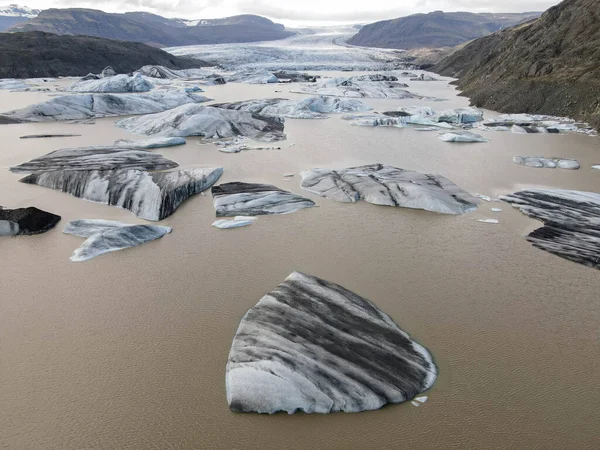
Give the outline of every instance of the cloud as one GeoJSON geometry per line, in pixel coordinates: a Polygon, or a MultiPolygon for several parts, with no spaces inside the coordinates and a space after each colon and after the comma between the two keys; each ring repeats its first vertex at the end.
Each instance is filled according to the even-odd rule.
{"type": "Polygon", "coordinates": [[[85,7],[114,12],[137,11],[147,11],[171,17],[194,18],[212,18],[244,13],[262,15],[281,22],[328,23],[341,22],[366,23],[384,19],[390,19],[416,13],[430,12],[435,10],[485,12],[509,12],[540,11],[560,2],[557,0],[404,0],[397,2],[368,2],[364,0],[308,0],[281,2],[275,2],[271,0],[27,0],[27,5],[34,7],[85,7]]]}

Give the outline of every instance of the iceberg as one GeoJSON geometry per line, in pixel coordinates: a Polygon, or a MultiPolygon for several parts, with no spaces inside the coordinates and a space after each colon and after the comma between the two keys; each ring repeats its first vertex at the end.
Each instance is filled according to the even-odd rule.
{"type": "Polygon", "coordinates": [[[500,198],[528,216],[542,221],[545,225],[531,233],[525,238],[536,247],[569,260],[596,269],[600,269],[600,194],[592,192],[554,189],[526,189],[500,198]]]}
{"type": "Polygon", "coordinates": [[[118,75],[111,77],[96,80],[80,81],[75,83],[66,90],[71,92],[108,93],[121,93],[148,92],[154,87],[145,77],[138,73],[132,76],[126,75],[118,75]]]}
{"type": "Polygon", "coordinates": [[[479,204],[479,200],[441,175],[425,174],[381,164],[373,164],[337,170],[325,169],[315,169],[302,172],[301,188],[329,199],[341,202],[355,202],[362,200],[378,205],[401,207],[425,210],[445,214],[461,214],[475,210],[479,204]]]}
{"type": "Polygon", "coordinates": [[[35,173],[65,170],[78,171],[124,169],[131,169],[155,171],[176,168],[178,164],[160,155],[141,148],[110,146],[71,148],[57,150],[22,164],[9,168],[13,173],[35,173]]]}
{"type": "Polygon", "coordinates": [[[231,182],[212,187],[213,202],[218,217],[236,216],[240,215],[249,216],[291,213],[306,208],[314,207],[315,203],[308,199],[284,190],[272,185],[237,182],[231,182]]]}
{"type": "Polygon", "coordinates": [[[202,96],[176,91],[169,91],[165,92],[155,92],[144,94],[79,94],[56,97],[44,102],[21,109],[10,111],[0,115],[0,119],[7,118],[18,121],[33,122],[72,120],[83,120],[93,118],[116,116],[149,114],[161,112],[183,105],[201,103],[211,100],[202,96]]]}
{"type": "Polygon", "coordinates": [[[424,97],[411,93],[403,88],[409,87],[406,84],[398,82],[396,77],[375,74],[352,77],[341,77],[324,79],[312,85],[306,86],[302,88],[300,93],[306,93],[314,95],[319,95],[358,98],[379,98],[402,99],[420,99],[424,97]]]}
{"type": "Polygon", "coordinates": [[[225,79],[228,82],[234,82],[252,84],[267,84],[278,83],[279,79],[272,73],[268,71],[264,70],[248,70],[237,72],[225,79]]]}
{"type": "Polygon", "coordinates": [[[371,110],[362,101],[354,99],[338,98],[322,96],[314,96],[298,100],[276,99],[265,99],[251,100],[232,103],[214,104],[210,106],[221,108],[247,112],[269,117],[281,117],[299,119],[322,119],[327,118],[326,114],[335,113],[358,112],[371,110]]]}
{"type": "Polygon", "coordinates": [[[144,149],[152,149],[161,148],[184,145],[186,144],[185,138],[179,137],[156,137],[152,138],[138,140],[127,140],[123,139],[115,141],[115,145],[122,147],[126,147],[144,149]]]}
{"type": "Polygon", "coordinates": [[[153,225],[140,225],[97,219],[82,219],[69,222],[62,233],[74,235],[88,239],[74,252],[70,259],[74,262],[79,262],[88,260],[103,254],[137,246],[160,238],[172,231],[170,227],[157,226],[153,225]]]}
{"type": "Polygon", "coordinates": [[[173,214],[180,204],[188,198],[209,188],[219,179],[223,172],[223,168],[199,168],[166,172],[159,172],[151,173],[137,170],[83,171],[54,171],[32,174],[20,180],[24,183],[37,185],[57,190],[91,201],[119,207],[129,210],[139,217],[152,221],[159,221],[173,214]]]}
{"type": "Polygon", "coordinates": [[[227,400],[231,409],[238,412],[274,413],[279,411],[312,413],[355,412],[378,409],[387,404],[409,401],[432,386],[437,376],[437,369],[428,350],[416,342],[386,314],[370,301],[334,283],[294,271],[283,283],[267,294],[243,316],[232,343],[226,368],[226,386],[227,400]]]}
{"type": "Polygon", "coordinates": [[[252,224],[256,221],[256,217],[242,216],[237,216],[232,220],[223,219],[215,221],[212,225],[213,226],[220,229],[227,229],[238,228],[248,226],[252,224]]]}
{"type": "Polygon", "coordinates": [[[454,131],[452,132],[446,133],[439,136],[439,139],[445,142],[475,143],[487,142],[487,139],[478,134],[470,132],[464,131],[454,131]]]}
{"type": "Polygon", "coordinates": [[[202,136],[208,139],[218,139],[239,136],[245,136],[261,140],[272,141],[285,139],[283,120],[278,118],[261,116],[245,112],[192,104],[183,106],[161,113],[119,120],[116,124],[119,127],[137,134],[146,135],[171,136],[202,136]]]}
{"type": "Polygon", "coordinates": [[[579,162],[573,159],[553,158],[548,158],[540,156],[516,156],[512,158],[515,163],[529,167],[540,168],[559,168],[572,170],[576,170],[580,168],[579,162]]]}

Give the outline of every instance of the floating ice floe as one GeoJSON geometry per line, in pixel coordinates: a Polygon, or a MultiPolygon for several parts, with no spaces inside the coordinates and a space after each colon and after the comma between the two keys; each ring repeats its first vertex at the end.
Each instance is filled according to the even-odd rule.
{"type": "Polygon", "coordinates": [[[489,224],[499,224],[499,221],[496,219],[479,219],[476,221],[489,224]]]}
{"type": "Polygon", "coordinates": [[[482,126],[490,128],[506,130],[510,129],[513,133],[524,134],[551,133],[572,132],[576,132],[594,135],[597,133],[585,123],[579,123],[572,119],[561,117],[542,115],[518,114],[503,114],[497,118],[484,122],[482,126]]]}
{"type": "Polygon", "coordinates": [[[93,118],[116,116],[149,114],[161,112],[183,105],[201,103],[211,100],[206,97],[178,91],[168,91],[166,92],[155,92],[144,94],[79,94],[56,97],[44,102],[21,109],[0,114],[0,118],[5,117],[18,121],[33,122],[73,120],[83,120],[93,118]]]}
{"type": "Polygon", "coordinates": [[[44,172],[30,175],[20,180],[22,183],[34,184],[64,192],[87,200],[127,209],[142,218],[153,221],[161,220],[173,214],[180,204],[191,196],[207,189],[217,181],[223,172],[223,168],[199,168],[166,172],[158,172],[150,173],[137,170],[85,171],[56,171],[44,172]]]}
{"type": "Polygon", "coordinates": [[[449,110],[444,111],[436,115],[438,122],[444,122],[454,124],[470,124],[482,121],[483,119],[483,111],[475,107],[467,107],[465,108],[460,108],[449,110]]]}
{"type": "Polygon", "coordinates": [[[57,150],[27,162],[10,168],[13,173],[36,173],[52,171],[68,170],[79,171],[125,169],[150,170],[150,171],[172,169],[179,165],[157,153],[153,153],[148,150],[134,147],[104,146],[96,147],[69,148],[57,150]]]}
{"type": "Polygon", "coordinates": [[[238,153],[242,151],[259,150],[281,150],[281,146],[261,146],[253,145],[249,139],[245,137],[237,137],[233,139],[228,141],[218,141],[214,142],[214,143],[222,153],[238,153]]]}
{"type": "Polygon", "coordinates": [[[477,193],[476,192],[475,197],[476,197],[485,201],[489,202],[493,201],[492,200],[489,196],[477,193]]]}
{"type": "Polygon", "coordinates": [[[365,75],[353,77],[345,77],[324,79],[312,85],[306,86],[301,89],[301,93],[330,96],[360,98],[377,98],[408,99],[423,98],[422,96],[416,95],[404,89],[408,87],[406,84],[398,82],[396,77],[377,74],[373,75],[365,75]]]}
{"type": "Polygon", "coordinates": [[[65,90],[72,92],[91,93],[123,93],[146,92],[152,90],[154,86],[141,74],[137,73],[133,76],[125,75],[118,75],[111,77],[96,80],[78,81],[65,90]]]}
{"type": "Polygon", "coordinates": [[[274,413],[279,411],[312,413],[355,412],[378,409],[387,404],[409,401],[432,386],[437,376],[437,369],[428,350],[416,342],[387,315],[368,300],[336,284],[295,271],[281,284],[265,296],[244,315],[232,343],[226,369],[226,384],[227,400],[231,409],[238,412],[274,413]]]}
{"type": "Polygon", "coordinates": [[[466,131],[454,131],[452,132],[446,133],[439,136],[439,139],[445,142],[472,143],[478,143],[487,142],[487,139],[478,134],[466,131]]]}
{"type": "Polygon", "coordinates": [[[494,212],[502,212],[502,209],[498,208],[491,208],[491,211],[494,212]]]}
{"type": "Polygon", "coordinates": [[[219,139],[240,136],[244,136],[267,141],[272,141],[285,139],[283,120],[275,117],[265,117],[241,111],[191,104],[183,106],[161,113],[123,119],[117,122],[117,126],[137,134],[146,135],[171,136],[202,136],[208,139],[219,139]]]}
{"type": "Polygon", "coordinates": [[[34,139],[53,138],[60,138],[75,137],[79,137],[82,135],[76,134],[38,134],[36,135],[29,135],[21,136],[20,139],[34,139]]]}
{"type": "Polygon", "coordinates": [[[212,226],[222,229],[226,229],[237,228],[251,225],[256,221],[256,217],[244,216],[236,216],[233,220],[223,219],[213,222],[212,226]]]}
{"type": "Polygon", "coordinates": [[[212,187],[213,201],[217,217],[244,215],[251,216],[277,214],[288,214],[306,208],[314,207],[315,203],[309,199],[300,196],[284,190],[272,185],[237,182],[231,182],[212,187]]]}
{"type": "Polygon", "coordinates": [[[201,87],[194,85],[196,86],[188,87],[184,88],[184,91],[188,93],[197,93],[204,92],[204,90],[200,88],[201,87]]]}
{"type": "Polygon", "coordinates": [[[161,148],[184,145],[186,142],[185,138],[179,137],[156,137],[152,138],[138,140],[129,140],[123,139],[115,141],[115,145],[122,147],[127,147],[145,149],[152,149],[161,148]]]}
{"type": "Polygon", "coordinates": [[[72,262],[79,262],[88,260],[103,254],[137,246],[160,238],[172,231],[170,227],[157,226],[153,225],[140,225],[97,219],[80,219],[68,223],[62,233],[79,236],[87,239],[73,254],[70,259],[72,262]]]}
{"type": "Polygon", "coordinates": [[[591,192],[553,189],[527,189],[499,198],[509,203],[526,215],[544,222],[544,226],[531,233],[525,238],[536,247],[564,258],[593,268],[600,269],[600,194],[591,192]]]}
{"type": "Polygon", "coordinates": [[[418,76],[410,79],[410,81],[440,81],[439,79],[435,78],[428,74],[421,74],[418,76]]]}
{"type": "Polygon", "coordinates": [[[281,117],[299,119],[322,119],[327,118],[326,114],[333,113],[343,113],[359,111],[366,111],[371,110],[361,100],[320,96],[314,96],[298,100],[276,99],[265,99],[251,100],[232,103],[215,104],[211,105],[215,107],[234,110],[243,111],[270,117],[281,117]]]}
{"type": "Polygon", "coordinates": [[[372,204],[420,209],[445,214],[461,214],[476,210],[479,203],[477,199],[441,175],[422,173],[380,164],[374,164],[338,170],[324,169],[315,169],[303,172],[301,186],[308,191],[329,199],[341,202],[355,202],[362,199],[372,204]]]}
{"type": "Polygon", "coordinates": [[[280,83],[293,82],[308,82],[315,83],[320,76],[316,76],[296,71],[284,70],[279,70],[272,73],[277,77],[280,83]]]}
{"type": "Polygon", "coordinates": [[[600,170],[600,165],[592,165],[591,168],[596,170],[600,170]]]}
{"type": "Polygon", "coordinates": [[[30,86],[23,81],[24,80],[14,79],[0,79],[0,90],[25,90],[29,88],[30,86]]]}
{"type": "Polygon", "coordinates": [[[271,72],[264,70],[246,70],[237,72],[225,79],[228,82],[235,82],[251,84],[265,84],[278,83],[279,79],[271,72]]]}
{"type": "Polygon", "coordinates": [[[513,161],[517,164],[537,168],[559,168],[572,170],[576,170],[580,168],[580,164],[575,159],[552,158],[548,158],[540,156],[514,156],[513,161]]]}
{"type": "Polygon", "coordinates": [[[0,206],[0,236],[31,235],[40,234],[50,230],[61,220],[60,216],[32,207],[13,209],[5,209],[0,206]]]}
{"type": "Polygon", "coordinates": [[[202,69],[193,69],[175,70],[167,68],[163,66],[151,65],[146,65],[135,72],[151,78],[170,80],[199,80],[215,82],[215,84],[225,84],[225,81],[221,75],[202,69]],[[221,79],[223,83],[216,82],[215,81],[221,79]]]}

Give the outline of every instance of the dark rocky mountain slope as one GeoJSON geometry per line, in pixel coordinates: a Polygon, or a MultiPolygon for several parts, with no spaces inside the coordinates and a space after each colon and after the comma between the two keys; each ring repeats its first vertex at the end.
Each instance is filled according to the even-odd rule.
{"type": "Polygon", "coordinates": [[[81,35],[140,42],[159,47],[204,44],[247,42],[281,39],[294,34],[285,30],[284,26],[262,17],[250,15],[235,16],[230,18],[190,22],[179,19],[169,19],[149,13],[135,12],[120,14],[107,13],[97,10],[74,8],[70,9],[50,9],[42,11],[37,17],[9,29],[10,32],[23,31],[42,31],[62,35],[81,35]],[[194,22],[198,25],[189,26],[194,22]]]}
{"type": "Polygon", "coordinates": [[[539,12],[504,14],[495,14],[489,13],[477,14],[465,12],[459,12],[445,13],[441,11],[437,11],[427,14],[417,14],[390,20],[386,20],[363,26],[356,35],[347,42],[352,45],[372,47],[404,49],[453,47],[473,39],[488,35],[499,30],[540,16],[539,12]]]}
{"type": "Polygon", "coordinates": [[[22,33],[0,33],[0,78],[20,78],[66,76],[83,76],[89,73],[98,73],[109,64],[119,73],[126,73],[136,70],[145,65],[160,65],[175,69],[195,68],[203,65],[203,61],[177,57],[161,50],[141,43],[119,41],[83,36],[62,36],[41,32],[26,32],[22,33]]]}
{"type": "Polygon", "coordinates": [[[475,105],[503,112],[524,112],[568,116],[587,121],[596,127],[600,127],[600,0],[566,0],[546,11],[539,19],[478,39],[444,59],[431,69],[441,74],[459,78],[458,86],[475,105]]]}

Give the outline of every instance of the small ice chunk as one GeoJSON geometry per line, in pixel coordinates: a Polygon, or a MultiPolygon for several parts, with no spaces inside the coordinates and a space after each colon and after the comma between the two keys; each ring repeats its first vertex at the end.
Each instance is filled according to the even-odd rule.
{"type": "Polygon", "coordinates": [[[488,140],[482,136],[478,134],[466,131],[455,131],[440,135],[439,139],[445,142],[475,143],[486,142],[488,140]]]}
{"type": "MultiPolygon", "coordinates": [[[[255,220],[240,220],[239,221],[237,217],[232,220],[223,219],[213,222],[212,226],[221,229],[226,229],[237,228],[247,226],[253,224],[255,220]]],[[[237,216],[240,217],[242,216],[237,216]]]]}
{"type": "Polygon", "coordinates": [[[283,174],[283,177],[290,178],[288,177],[293,177],[295,176],[294,173],[287,173],[283,174]]]}
{"type": "Polygon", "coordinates": [[[494,212],[502,212],[502,209],[500,208],[491,208],[491,211],[494,212]]]}
{"type": "Polygon", "coordinates": [[[600,170],[600,165],[592,165],[591,168],[593,169],[600,170]]]}
{"type": "Polygon", "coordinates": [[[491,224],[499,224],[499,221],[495,219],[478,219],[478,222],[486,223],[491,224]]]}
{"type": "Polygon", "coordinates": [[[420,397],[417,397],[414,399],[421,403],[425,403],[428,399],[428,396],[424,396],[420,397]]]}
{"type": "Polygon", "coordinates": [[[482,194],[476,193],[475,196],[476,197],[485,201],[490,202],[491,202],[491,198],[488,196],[482,194]]]}
{"type": "Polygon", "coordinates": [[[414,406],[419,407],[420,405],[421,404],[415,401],[411,401],[411,404],[414,406]]]}
{"type": "Polygon", "coordinates": [[[243,221],[254,221],[258,220],[258,218],[254,216],[236,216],[235,215],[234,220],[243,221]]]}

